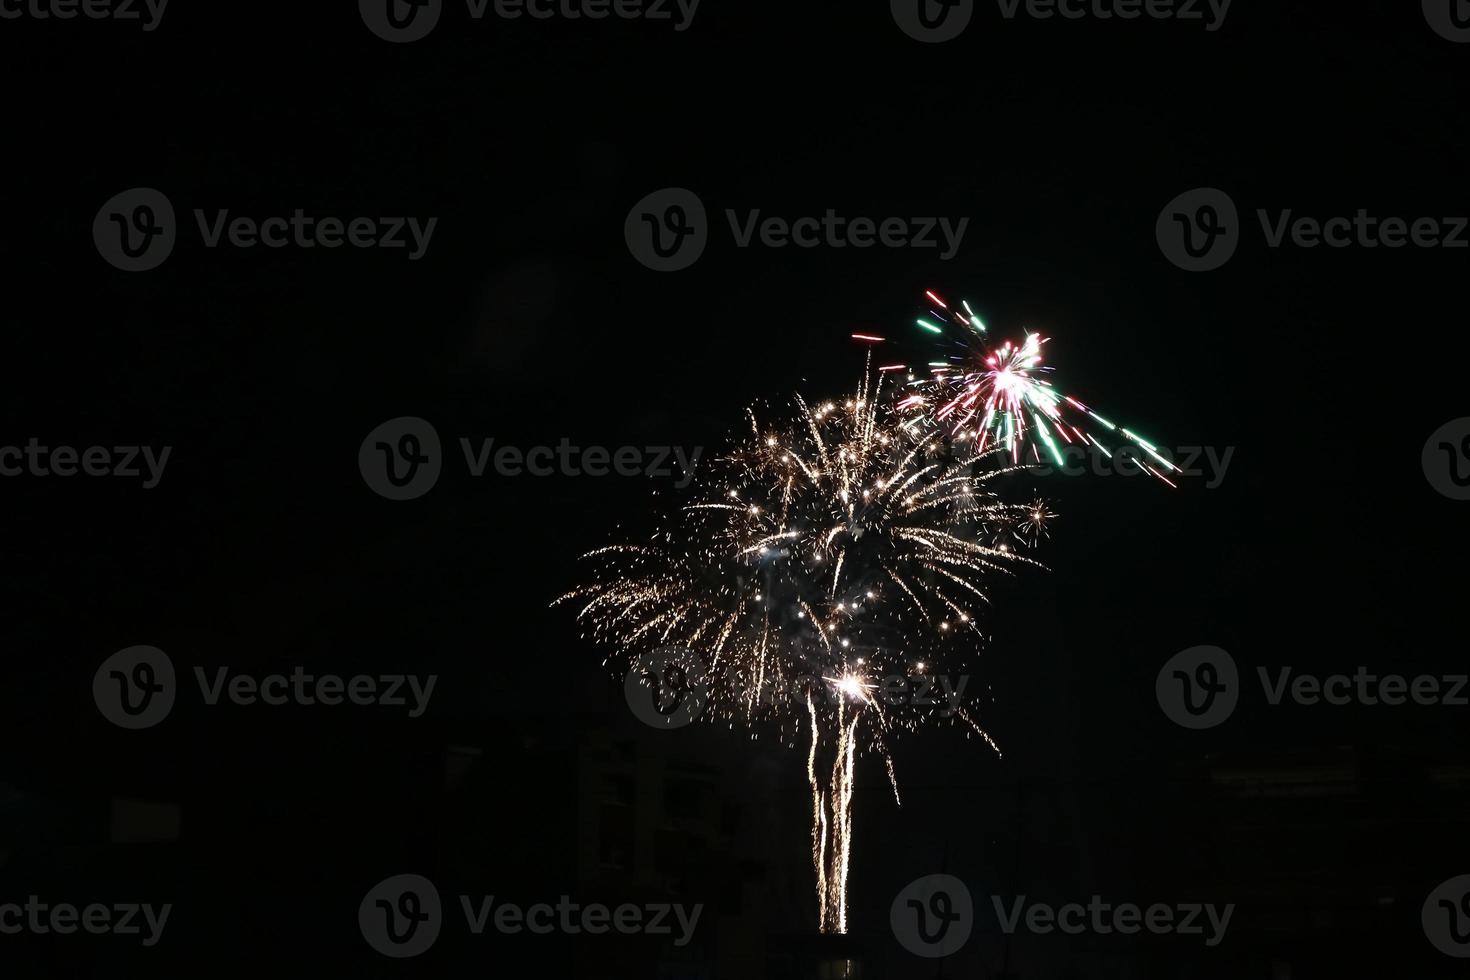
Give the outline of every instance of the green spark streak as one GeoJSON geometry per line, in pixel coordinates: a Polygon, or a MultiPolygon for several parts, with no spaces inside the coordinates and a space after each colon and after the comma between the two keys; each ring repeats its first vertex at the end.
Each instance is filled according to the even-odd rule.
{"type": "Polygon", "coordinates": [[[936,334],[942,334],[943,332],[941,328],[928,322],[921,318],[916,321],[919,326],[936,334]]]}
{"type": "Polygon", "coordinates": [[[968,301],[963,301],[962,305],[969,317],[969,322],[972,327],[976,329],[979,333],[984,334],[987,329],[982,321],[969,306],[968,301]]]}
{"type": "Polygon", "coordinates": [[[1174,465],[1169,461],[1160,455],[1153,445],[1148,442],[1129,430],[1125,428],[1120,430],[1124,435],[1136,442],[1148,451],[1157,460],[1168,469],[1175,469],[1174,465]]]}
{"type": "Polygon", "coordinates": [[[1148,450],[1153,451],[1154,447],[1136,434],[1125,428],[1119,430],[1126,436],[1139,444],[1148,450]]]}
{"type": "Polygon", "coordinates": [[[1040,414],[1033,412],[1038,428],[1038,432],[1055,461],[1060,466],[1065,464],[1049,433],[1043,418],[1040,414]]]}

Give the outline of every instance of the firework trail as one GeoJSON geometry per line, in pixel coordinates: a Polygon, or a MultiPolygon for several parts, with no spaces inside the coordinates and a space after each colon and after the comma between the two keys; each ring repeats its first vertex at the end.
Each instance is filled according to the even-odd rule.
{"type": "Polygon", "coordinates": [[[773,727],[785,745],[807,740],[807,775],[812,794],[812,839],[819,921],[823,932],[845,932],[855,764],[859,751],[880,754],[897,796],[889,744],[896,735],[933,723],[960,723],[995,747],[968,711],[878,695],[885,679],[919,677],[971,651],[989,578],[1031,561],[1017,552],[1035,545],[1054,516],[1042,502],[1006,504],[991,487],[1013,469],[998,450],[978,451],[956,461],[938,431],[915,431],[882,395],[883,376],[867,373],[852,398],[812,405],[799,397],[786,420],[763,424],[751,410],[751,433],[695,480],[693,500],[673,514],[647,543],[609,546],[589,554],[590,582],[557,600],[574,604],[586,635],[612,645],[625,658],[671,643],[698,653],[711,716],[752,728],[773,727]]]}
{"type": "MultiPolygon", "coordinates": [[[[953,440],[972,442],[978,452],[999,444],[1017,465],[1029,446],[1033,460],[1040,463],[1042,448],[1059,467],[1065,465],[1058,441],[1093,446],[1111,459],[1120,438],[1144,450],[1158,466],[1140,458],[1140,465],[1171,487],[1176,486],[1164,473],[1180,471],[1148,441],[1129,429],[1114,424],[1076,398],[1057,389],[1044,376],[1052,370],[1042,362],[1046,338],[1028,331],[1020,341],[991,342],[987,327],[965,302],[956,310],[932,291],[926,292],[930,313],[916,321],[920,329],[949,341],[957,352],[920,367],[901,363],[883,366],[881,372],[908,372],[908,392],[897,401],[900,408],[945,429],[953,440]],[[915,371],[927,371],[928,377],[917,376],[915,371]],[[1113,436],[1113,450],[1105,443],[1113,436]]],[[[871,343],[884,339],[870,334],[853,334],[854,339],[871,343]]]]}

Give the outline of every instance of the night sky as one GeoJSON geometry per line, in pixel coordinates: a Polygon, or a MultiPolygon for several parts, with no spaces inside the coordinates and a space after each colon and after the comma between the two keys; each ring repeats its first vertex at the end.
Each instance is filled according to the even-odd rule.
{"type": "Polygon", "coordinates": [[[859,766],[850,951],[871,978],[1460,976],[1424,935],[1419,908],[1436,885],[1470,871],[1468,706],[1267,705],[1256,672],[1462,675],[1466,507],[1433,489],[1420,458],[1431,432],[1465,414],[1464,241],[1457,247],[1271,247],[1259,217],[1465,217],[1467,47],[1436,35],[1416,4],[1287,5],[1235,0],[1217,31],[1200,21],[1034,18],[982,3],[959,39],[927,45],[905,35],[883,4],[701,2],[692,21],[473,19],[454,1],[426,39],[387,44],[347,2],[313,8],[174,0],[154,31],[119,21],[0,19],[6,146],[0,445],[172,447],[157,487],[122,478],[4,475],[4,683],[0,685],[0,901],[174,902],[165,938],[153,949],[125,937],[0,935],[5,977],[209,975],[331,969],[362,976],[813,977],[812,939],[803,754],[719,725],[652,733],[627,711],[620,680],[554,599],[579,581],[578,554],[649,526],[669,479],[469,475],[458,444],[722,447],[754,400],[847,394],[864,369],[854,331],[915,338],[924,289],[970,302],[996,332],[1042,331],[1060,384],[1164,446],[1232,452],[1219,485],[1134,476],[1016,477],[1060,513],[1035,570],[998,585],[973,666],[980,716],[1005,755],[946,727],[899,743],[900,808],[876,758],[859,766]],[[363,942],[356,907],[374,883],[413,871],[452,896],[706,903],[705,929],[688,950],[645,937],[467,936],[462,919],[423,957],[393,961],[363,942]],[[717,842],[686,851],[640,846],[612,876],[596,860],[604,749],[644,766],[699,769],[717,842]],[[1005,936],[993,922],[991,894],[1040,900],[1237,903],[1232,929],[1217,948],[1181,937],[1005,936]],[[192,671],[289,672],[438,675],[424,716],[383,707],[204,705],[192,671]],[[205,247],[193,209],[262,219],[299,210],[319,218],[438,218],[427,249],[205,247]],[[725,210],[741,216],[970,219],[958,249],[737,247],[725,210]],[[943,871],[967,882],[981,919],[965,949],[944,961],[910,957],[891,935],[889,902],[911,880],[943,871]],[[104,719],[89,691],[104,659],[139,643],[167,651],[185,684],[166,722],[129,732],[104,719]],[[1154,678],[1176,652],[1207,643],[1231,652],[1244,681],[1239,708],[1218,728],[1189,732],[1159,710],[1154,678]],[[390,502],[366,486],[356,459],[365,435],[401,415],[429,419],[444,444],[444,473],[424,497],[390,502]],[[178,212],[178,244],[157,269],[124,273],[99,255],[91,224],[105,201],[132,187],[158,188],[178,212]],[[666,187],[689,188],[709,211],[709,247],[689,269],[656,273],[631,255],[623,226],[635,201],[666,187]],[[1239,249],[1220,269],[1188,273],[1162,254],[1154,224],[1171,199],[1196,187],[1220,188],[1238,208],[1239,249]],[[144,842],[118,840],[118,800],[161,805],[178,826],[144,842]]]}

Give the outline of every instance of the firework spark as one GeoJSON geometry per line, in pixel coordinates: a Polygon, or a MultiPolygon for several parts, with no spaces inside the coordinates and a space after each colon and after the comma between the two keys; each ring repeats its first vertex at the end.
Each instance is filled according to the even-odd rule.
{"type": "Polygon", "coordinates": [[[969,652],[990,578],[1032,561],[1017,552],[1036,543],[1053,516],[1043,503],[1006,504],[992,487],[1013,469],[999,451],[975,452],[957,461],[937,431],[915,432],[880,394],[887,374],[867,372],[856,393],[844,401],[811,405],[799,397],[788,420],[765,425],[750,412],[751,433],[695,483],[696,496],[645,544],[612,546],[590,553],[591,582],[559,599],[575,604],[586,633],[630,657],[658,645],[678,644],[701,655],[712,715],[751,726],[774,726],[782,743],[808,742],[807,774],[812,793],[812,840],[820,925],[824,932],[845,932],[855,764],[860,751],[880,754],[897,796],[890,742],[898,733],[936,722],[960,722],[995,746],[963,706],[949,714],[917,699],[893,701],[876,693],[887,678],[912,678],[969,652]]]}
{"type": "Polygon", "coordinates": [[[1048,338],[1029,332],[1020,340],[991,341],[987,327],[965,301],[957,310],[929,290],[930,314],[917,320],[918,328],[958,344],[958,353],[922,366],[928,377],[915,377],[916,366],[890,365],[889,370],[910,370],[909,392],[897,402],[899,407],[947,429],[952,439],[972,441],[978,452],[997,444],[1019,465],[1028,447],[1034,461],[1041,462],[1041,449],[1059,466],[1065,465],[1060,444],[1091,445],[1111,459],[1121,439],[1142,449],[1153,461],[1138,459],[1149,472],[1173,487],[1165,472],[1180,472],[1148,439],[1113,423],[1074,397],[1057,389],[1045,376],[1051,372],[1043,357],[1048,338]]]}

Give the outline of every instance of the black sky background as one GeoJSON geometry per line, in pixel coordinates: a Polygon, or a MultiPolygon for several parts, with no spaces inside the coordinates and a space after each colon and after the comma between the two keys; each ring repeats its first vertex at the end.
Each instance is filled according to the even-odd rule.
{"type": "MultiPolygon", "coordinates": [[[[946,731],[900,744],[901,810],[871,759],[860,780],[853,913],[864,933],[884,933],[891,894],[945,862],[1002,891],[1230,901],[1243,868],[1284,853],[1319,877],[1397,896],[1396,910],[1361,931],[1268,918],[1258,932],[1301,945],[1300,977],[1355,964],[1445,971],[1417,929],[1421,895],[1470,866],[1463,829],[1429,819],[1414,765],[1466,762],[1464,709],[1262,707],[1255,697],[1219,730],[1185,733],[1158,712],[1152,682],[1164,659],[1197,643],[1226,647],[1244,670],[1463,672],[1465,511],[1426,484],[1418,457],[1430,431],[1465,413],[1464,250],[1267,249],[1254,210],[1412,217],[1464,215],[1466,57],[1426,28],[1417,4],[1234,4],[1221,31],[1175,22],[1004,21],[987,8],[959,41],[923,46],[897,31],[883,4],[704,2],[687,33],[666,23],[471,22],[455,9],[426,41],[394,47],[368,34],[352,5],[173,4],[155,33],[112,23],[0,21],[5,81],[3,443],[172,445],[165,479],[152,491],[110,480],[0,479],[5,507],[0,782],[46,806],[6,828],[21,871],[92,892],[176,894],[176,942],[110,970],[347,966],[362,976],[409,975],[362,945],[352,912],[367,886],[409,869],[534,899],[575,887],[574,854],[555,845],[577,804],[576,736],[594,723],[626,727],[619,686],[553,598],[577,581],[575,556],[652,515],[648,480],[469,477],[453,445],[460,436],[514,444],[719,446],[752,400],[848,392],[863,367],[851,331],[905,332],[925,288],[970,300],[993,327],[1041,329],[1063,385],[1166,445],[1235,447],[1221,487],[1116,478],[1033,480],[1060,513],[1040,572],[1001,587],[980,662],[995,699],[983,714],[1006,756],[946,731]],[[87,691],[102,658],[143,642],[186,665],[441,675],[427,719],[349,711],[181,708],[158,730],[121,733],[98,716],[87,691]],[[203,249],[191,228],[161,268],[129,276],[100,260],[89,230],[101,202],[133,185],[163,189],[180,213],[438,216],[429,252],[203,249]],[[1191,780],[1210,759],[1276,761],[1357,759],[1370,802],[1308,831],[1198,803],[1191,780]],[[781,215],[970,217],[960,255],[945,263],[931,250],[734,248],[723,209],[781,215]],[[358,443],[378,423],[402,414],[429,418],[452,451],[442,480],[424,499],[395,504],[370,493],[356,470],[358,443]],[[1222,270],[1189,275],[1159,254],[1153,221],[1171,197],[1199,185],[1227,190],[1248,225],[1240,250],[1222,270]],[[690,270],[659,275],[627,254],[622,221],[635,200],[665,185],[696,190],[714,219],[709,250],[690,270]],[[119,853],[91,848],[110,797],[181,801],[186,829],[178,845],[119,853]],[[445,800],[440,755],[450,743],[476,744],[508,775],[491,799],[445,800]],[[472,828],[487,855],[473,873],[455,864],[451,828],[472,828]]],[[[692,734],[729,772],[776,771],[768,794],[731,787],[752,812],[802,806],[798,757],[719,729],[692,734]]],[[[105,943],[45,954],[50,976],[102,976],[105,943]]],[[[455,948],[415,970],[452,976],[503,958],[455,948]]],[[[600,977],[584,957],[518,943],[513,955],[600,977]]],[[[1268,877],[1304,922],[1320,907],[1268,877]]]]}

